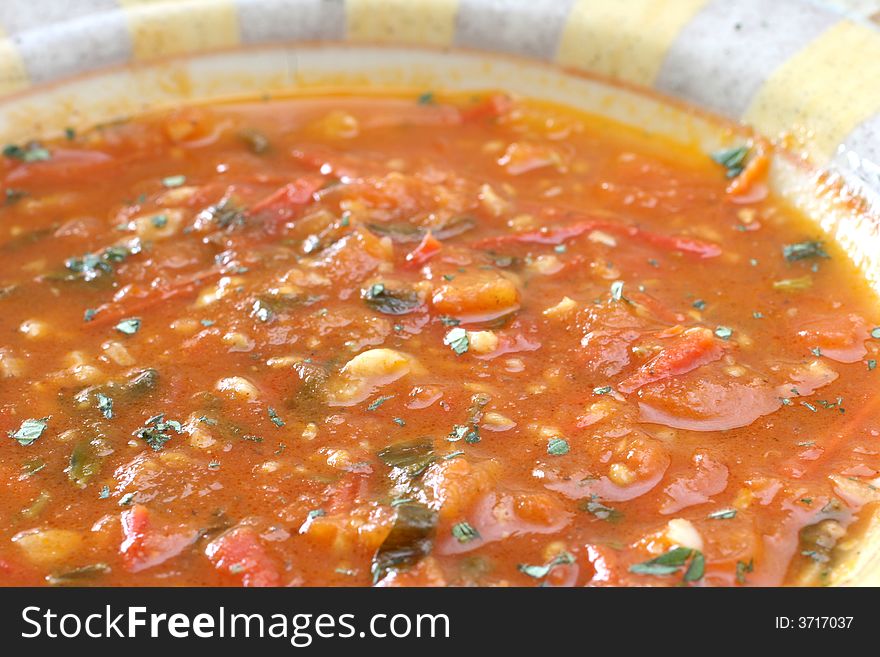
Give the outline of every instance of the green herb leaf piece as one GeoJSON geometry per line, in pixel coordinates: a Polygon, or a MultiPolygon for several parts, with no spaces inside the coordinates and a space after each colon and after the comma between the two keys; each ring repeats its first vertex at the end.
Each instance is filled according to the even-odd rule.
{"type": "Polygon", "coordinates": [[[75,585],[80,586],[85,582],[98,578],[111,572],[110,566],[104,563],[97,563],[58,573],[54,573],[46,576],[45,581],[51,586],[75,585]]]}
{"type": "Polygon", "coordinates": [[[661,555],[648,561],[629,566],[629,571],[636,574],[659,576],[664,576],[672,574],[680,570],[687,562],[695,552],[692,548],[676,547],[661,555]]]}
{"type": "Polygon", "coordinates": [[[416,292],[405,290],[392,290],[383,284],[379,283],[371,286],[363,291],[362,296],[367,306],[380,313],[391,315],[402,315],[410,313],[422,304],[416,292]]]}
{"type": "Polygon", "coordinates": [[[468,522],[464,521],[453,526],[451,532],[458,542],[465,543],[481,538],[479,532],[471,525],[468,522]]]}
{"type": "Polygon", "coordinates": [[[438,514],[422,503],[405,501],[395,506],[397,514],[391,530],[373,557],[371,568],[374,584],[384,578],[389,572],[406,569],[414,565],[431,552],[438,518],[438,514]]]}
{"type": "Polygon", "coordinates": [[[141,318],[128,318],[122,320],[113,327],[121,333],[128,335],[133,335],[138,332],[141,326],[141,318]]]}
{"type": "Polygon", "coordinates": [[[747,146],[740,146],[717,151],[710,156],[715,162],[725,167],[727,178],[734,178],[742,172],[749,149],[747,146]]]}
{"type": "Polygon", "coordinates": [[[448,332],[444,339],[444,344],[451,347],[454,352],[458,355],[461,355],[467,352],[469,348],[469,339],[466,330],[460,327],[455,327],[448,332]]]}
{"type": "Polygon", "coordinates": [[[16,431],[8,431],[7,435],[17,441],[23,446],[29,446],[41,437],[48,424],[49,416],[39,419],[28,419],[24,420],[16,431]]]}
{"type": "Polygon", "coordinates": [[[275,425],[280,428],[285,426],[285,422],[279,417],[275,409],[269,406],[268,411],[268,415],[271,421],[275,425]]]}
{"type": "Polygon", "coordinates": [[[377,453],[378,458],[387,466],[401,469],[410,477],[416,477],[425,471],[437,458],[434,450],[433,439],[429,436],[412,440],[396,443],[384,448],[377,453]]]}
{"type": "Polygon", "coordinates": [[[547,453],[554,456],[561,456],[569,453],[570,449],[569,443],[564,439],[559,437],[555,437],[548,440],[547,453]]]}
{"type": "Polygon", "coordinates": [[[805,241],[798,243],[784,245],[782,250],[785,258],[788,262],[793,262],[805,259],[818,258],[831,258],[823,249],[821,241],[805,241]]]}
{"type": "Polygon", "coordinates": [[[517,569],[524,574],[537,579],[541,579],[545,577],[556,567],[562,565],[567,565],[575,563],[575,557],[566,551],[563,551],[546,564],[542,565],[536,565],[518,564],[517,569]]]}

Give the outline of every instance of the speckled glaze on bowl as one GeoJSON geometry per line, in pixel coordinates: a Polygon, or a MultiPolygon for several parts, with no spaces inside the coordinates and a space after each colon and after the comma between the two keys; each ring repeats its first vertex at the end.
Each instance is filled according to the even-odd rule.
{"type": "MultiPolygon", "coordinates": [[[[344,89],[363,92],[378,88],[504,89],[568,104],[710,151],[754,130],[782,147],[773,160],[769,179],[773,190],[810,216],[827,236],[840,242],[880,294],[880,30],[880,0],[541,0],[77,0],[4,0],[0,5],[0,139],[13,141],[57,133],[66,126],[83,127],[172,103],[252,95],[274,95],[344,89]]],[[[880,584],[880,513],[866,513],[839,549],[833,580],[837,584],[880,584]]]]}

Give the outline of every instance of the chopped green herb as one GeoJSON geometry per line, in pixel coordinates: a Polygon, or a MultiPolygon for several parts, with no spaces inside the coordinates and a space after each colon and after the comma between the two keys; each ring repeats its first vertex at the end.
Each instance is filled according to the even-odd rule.
{"type": "Polygon", "coordinates": [[[611,298],[614,301],[619,301],[624,299],[623,294],[624,281],[617,280],[612,283],[610,288],[611,298]]]}
{"type": "Polygon", "coordinates": [[[819,347],[815,347],[810,349],[811,353],[817,357],[821,357],[822,355],[821,348],[819,347]]]}
{"type": "Polygon", "coordinates": [[[708,516],[709,519],[731,519],[735,517],[737,513],[737,509],[730,508],[728,509],[724,509],[710,513],[708,516]]]}
{"type": "Polygon", "coordinates": [[[740,146],[721,150],[711,154],[711,158],[717,163],[726,168],[726,177],[733,178],[740,174],[743,170],[746,158],[749,152],[748,146],[740,146]]]}
{"type": "Polygon", "coordinates": [[[388,396],[381,396],[376,399],[367,406],[367,411],[375,411],[383,404],[394,397],[394,395],[390,395],[388,396]]]}
{"type": "Polygon", "coordinates": [[[441,316],[438,318],[440,322],[446,326],[458,326],[461,321],[456,318],[448,316],[441,316]]]}
{"type": "Polygon", "coordinates": [[[623,517],[622,513],[615,509],[599,502],[596,495],[591,495],[591,498],[582,503],[579,508],[595,516],[596,518],[610,522],[617,522],[623,517]]]}
{"type": "Polygon", "coordinates": [[[593,393],[597,395],[603,395],[611,393],[614,389],[610,386],[606,386],[596,387],[593,389],[593,393]]]}
{"type": "Polygon", "coordinates": [[[98,409],[106,419],[113,419],[113,400],[108,396],[100,392],[99,391],[96,395],[98,409]]]}
{"type": "Polygon", "coordinates": [[[89,322],[93,320],[97,313],[97,310],[91,308],[87,308],[84,312],[83,318],[84,322],[89,322]]]}
{"type": "Polygon", "coordinates": [[[754,572],[754,563],[752,558],[748,562],[742,561],[737,561],[736,568],[736,581],[740,584],[744,584],[746,581],[746,574],[754,572]]]}
{"type": "Polygon", "coordinates": [[[47,491],[43,490],[39,494],[28,507],[21,510],[22,515],[27,518],[36,518],[43,512],[51,501],[52,497],[47,491]]]}
{"type": "Polygon", "coordinates": [[[876,339],[880,339],[880,327],[876,327],[872,329],[870,334],[872,338],[876,339]]]}
{"type": "Polygon", "coordinates": [[[318,508],[319,509],[313,509],[309,511],[308,516],[309,519],[314,519],[314,518],[326,516],[326,512],[322,509],[318,508]]]}
{"type": "Polygon", "coordinates": [[[783,245],[783,254],[786,260],[790,262],[813,258],[829,258],[830,256],[823,250],[821,241],[806,241],[798,243],[783,245]]]}
{"type": "Polygon", "coordinates": [[[874,359],[868,359],[867,362],[867,367],[869,371],[870,371],[875,369],[877,365],[877,361],[874,359]]]}
{"type": "Polygon", "coordinates": [[[699,551],[695,551],[694,555],[683,577],[684,581],[691,582],[700,580],[703,577],[705,569],[705,559],[703,553],[699,551]]]}
{"type": "Polygon", "coordinates": [[[136,493],[132,492],[123,495],[119,500],[118,505],[121,506],[127,506],[131,504],[134,500],[136,493]]]}
{"type": "Polygon", "coordinates": [[[145,441],[153,450],[158,451],[172,438],[170,431],[174,431],[178,434],[184,433],[181,423],[177,421],[171,420],[166,421],[163,413],[149,418],[145,423],[144,427],[137,429],[132,435],[145,441]]]}
{"type": "Polygon", "coordinates": [[[763,313],[762,313],[758,311],[754,311],[753,314],[753,318],[757,319],[761,319],[764,317],[763,313]]]}
{"type": "Polygon", "coordinates": [[[23,147],[17,145],[11,144],[4,147],[1,153],[7,158],[19,160],[25,162],[31,162],[46,161],[51,159],[51,152],[37,142],[30,142],[23,147]]]}
{"type": "Polygon", "coordinates": [[[123,261],[129,256],[141,252],[140,243],[134,243],[128,246],[111,246],[96,254],[88,253],[80,257],[69,258],[64,262],[65,268],[71,273],[57,276],[62,279],[70,281],[77,280],[88,282],[100,277],[113,273],[113,264],[123,261]]]}
{"type": "Polygon", "coordinates": [[[480,442],[480,438],[478,426],[476,424],[464,425],[455,424],[446,439],[450,442],[456,442],[462,440],[471,444],[480,442]]]}
{"type": "Polygon", "coordinates": [[[715,335],[720,338],[724,340],[729,340],[733,333],[733,331],[731,328],[724,326],[718,326],[715,330],[715,335]]]}
{"type": "Polygon", "coordinates": [[[49,416],[39,419],[28,419],[24,420],[16,431],[8,431],[7,435],[15,440],[22,446],[29,446],[41,437],[48,424],[49,416]]]}
{"type": "Polygon", "coordinates": [[[451,532],[453,536],[461,543],[466,543],[480,538],[479,532],[471,525],[468,522],[464,521],[453,526],[451,532]]]}
{"type": "Polygon", "coordinates": [[[550,561],[543,565],[536,565],[518,564],[517,569],[527,576],[539,579],[546,577],[555,567],[562,565],[567,565],[575,563],[575,557],[566,551],[561,552],[550,561]]]}
{"type": "Polygon", "coordinates": [[[638,574],[657,576],[665,576],[678,572],[690,559],[690,563],[685,574],[685,581],[694,581],[702,577],[704,568],[704,558],[700,551],[684,547],[676,547],[661,555],[648,561],[630,566],[628,571],[638,574]]]}
{"type": "Polygon", "coordinates": [[[99,494],[99,496],[98,494],[99,499],[105,499],[109,498],[110,494],[110,490],[109,486],[105,485],[100,489],[99,494]]]}
{"type": "Polygon", "coordinates": [[[90,580],[98,578],[111,572],[110,566],[104,563],[97,563],[58,573],[54,573],[46,576],[44,581],[51,586],[78,585],[85,580],[90,580]]]}
{"type": "Polygon", "coordinates": [[[162,178],[161,182],[164,187],[169,188],[174,188],[179,187],[185,184],[187,178],[183,175],[174,175],[162,178]]]}
{"type": "Polygon", "coordinates": [[[251,128],[243,130],[239,133],[239,137],[246,143],[250,151],[259,155],[266,153],[270,147],[270,143],[266,135],[255,129],[251,128]]]}
{"type": "Polygon", "coordinates": [[[21,478],[24,479],[31,477],[45,468],[47,464],[42,459],[36,458],[30,458],[24,462],[21,469],[22,473],[21,478]]]}
{"type": "Polygon", "coordinates": [[[390,315],[403,315],[411,312],[421,305],[421,301],[415,291],[401,290],[391,290],[381,283],[377,283],[364,290],[362,297],[367,305],[378,312],[390,315]]]}
{"type": "Polygon", "coordinates": [[[418,96],[417,100],[418,104],[423,105],[433,104],[435,102],[434,93],[431,91],[426,91],[418,96]]]}
{"type": "Polygon", "coordinates": [[[696,309],[701,311],[705,309],[706,305],[707,305],[705,301],[701,299],[696,299],[692,304],[692,306],[696,309]]]}
{"type": "Polygon", "coordinates": [[[431,552],[438,518],[438,514],[423,504],[406,500],[394,506],[397,512],[393,527],[373,557],[371,568],[374,584],[382,579],[389,571],[411,567],[431,552]]]}
{"type": "Polygon", "coordinates": [[[18,201],[22,198],[28,194],[25,191],[12,188],[5,188],[5,201],[8,206],[18,201]]]}
{"type": "Polygon", "coordinates": [[[166,226],[168,221],[167,215],[163,214],[159,214],[152,217],[150,222],[157,228],[162,228],[166,226]]]}
{"type": "Polygon", "coordinates": [[[141,323],[140,318],[129,318],[121,321],[113,327],[118,331],[127,335],[134,335],[140,329],[141,323]]]}
{"type": "Polygon", "coordinates": [[[458,355],[461,355],[468,351],[469,347],[469,339],[466,331],[463,328],[457,327],[450,330],[446,335],[444,339],[444,344],[451,347],[454,352],[458,355]]]}
{"type": "Polygon", "coordinates": [[[406,425],[406,423],[404,419],[399,417],[394,417],[396,418],[392,418],[392,422],[402,427],[406,425]]]}
{"type": "Polygon", "coordinates": [[[404,471],[408,477],[412,478],[416,477],[426,470],[436,459],[432,438],[427,436],[413,440],[396,443],[384,448],[377,453],[378,458],[386,465],[393,468],[398,468],[404,471]]]}
{"type": "Polygon", "coordinates": [[[223,198],[221,201],[204,209],[199,213],[197,218],[201,221],[210,222],[223,229],[240,227],[246,223],[246,217],[244,209],[240,207],[230,198],[223,198]]]}
{"type": "Polygon", "coordinates": [[[280,428],[285,426],[285,422],[279,417],[275,409],[269,406],[268,411],[268,415],[271,421],[275,425],[280,428]]]}
{"type": "Polygon", "coordinates": [[[69,460],[69,464],[66,470],[69,480],[78,487],[84,488],[95,475],[100,471],[101,465],[101,459],[97,451],[96,446],[86,439],[77,443],[72,452],[69,460]]]}
{"type": "Polygon", "coordinates": [[[548,440],[547,451],[549,455],[559,456],[564,455],[569,453],[570,449],[569,443],[564,438],[555,437],[548,440]]]}

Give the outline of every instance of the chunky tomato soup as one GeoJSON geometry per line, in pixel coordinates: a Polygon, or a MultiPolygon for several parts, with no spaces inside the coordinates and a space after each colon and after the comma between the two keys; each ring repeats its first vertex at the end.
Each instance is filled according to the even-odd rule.
{"type": "Polygon", "coordinates": [[[494,94],[447,96],[328,97],[254,101],[186,108],[4,148],[0,169],[5,189],[0,226],[0,484],[0,578],[8,585],[732,585],[821,584],[829,581],[839,546],[877,500],[880,319],[875,299],[843,251],[767,191],[768,146],[747,137],[709,154],[560,107],[494,94]]]}

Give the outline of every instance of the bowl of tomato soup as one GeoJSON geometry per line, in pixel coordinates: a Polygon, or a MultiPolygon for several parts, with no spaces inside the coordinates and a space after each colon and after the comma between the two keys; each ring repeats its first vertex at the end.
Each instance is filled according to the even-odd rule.
{"type": "Polygon", "coordinates": [[[876,584],[880,336],[875,93],[867,84],[877,60],[859,56],[841,78],[841,60],[880,50],[880,36],[865,18],[802,2],[777,3],[762,20],[753,2],[565,3],[348,2],[81,3],[76,14],[35,15],[20,2],[0,11],[8,35],[0,48],[3,203],[0,225],[0,431],[0,580],[4,585],[101,586],[758,586],[876,584]]]}

